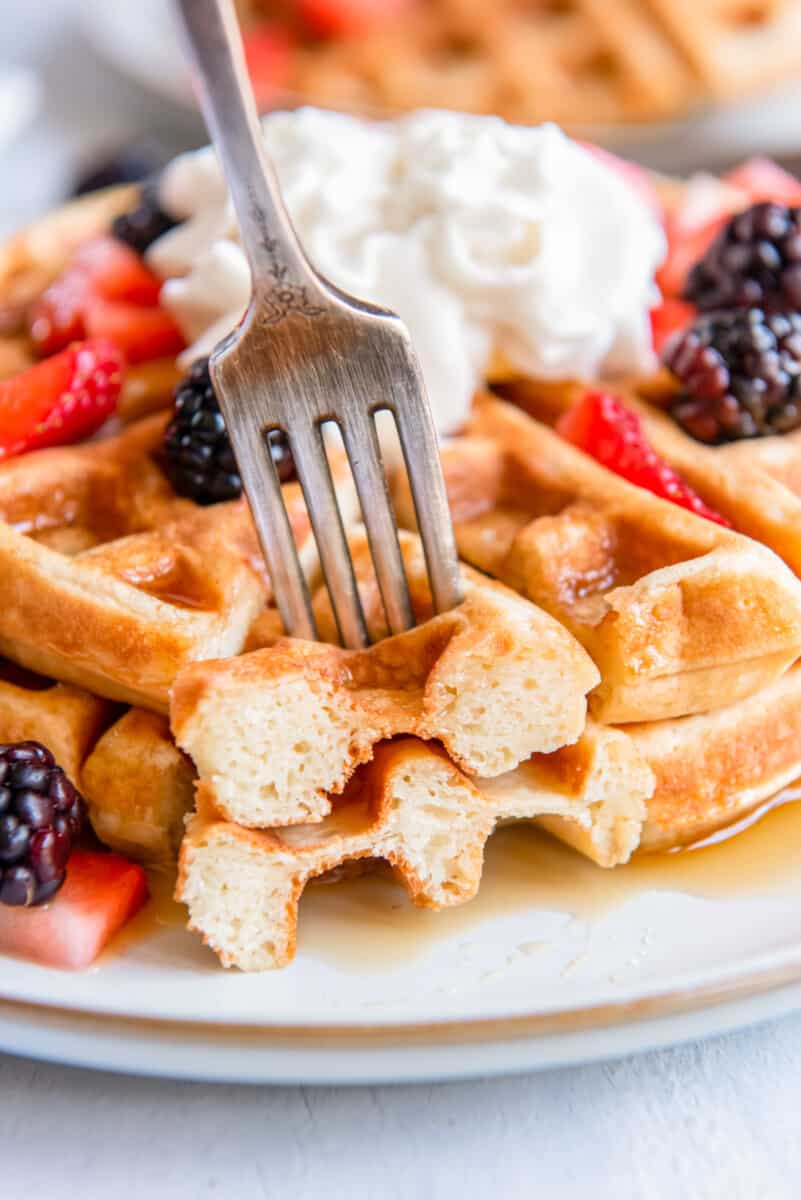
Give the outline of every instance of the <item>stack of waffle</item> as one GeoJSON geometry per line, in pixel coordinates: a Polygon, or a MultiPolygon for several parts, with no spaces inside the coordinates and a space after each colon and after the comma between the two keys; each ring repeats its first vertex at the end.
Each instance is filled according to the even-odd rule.
{"type": "MultiPolygon", "coordinates": [[[[489,7],[481,0],[418,0],[399,16],[370,31],[325,41],[302,40],[292,55],[288,88],[305,102],[358,111],[402,111],[425,105],[499,114],[519,124],[552,119],[567,125],[665,118],[709,99],[733,97],[794,73],[801,63],[801,4],[794,0],[545,0],[504,0],[489,7]]],[[[241,6],[245,23],[265,16],[275,20],[275,6],[262,0],[249,0],[241,6]]]]}
{"type": "MultiPolygon", "coordinates": [[[[557,437],[548,426],[575,397],[575,386],[512,380],[505,400],[478,397],[469,428],[445,448],[443,458],[464,574],[465,600],[456,611],[434,617],[405,481],[395,483],[417,628],[383,639],[382,610],[348,473],[336,456],[332,461],[373,644],[364,652],[339,649],[298,484],[283,485],[324,641],[308,643],[282,637],[247,507],[241,500],[202,508],[175,494],[162,468],[164,388],[171,363],[136,379],[135,399],[122,406],[123,428],[99,441],[27,454],[0,467],[0,737],[44,741],[87,796],[93,826],[105,844],[150,863],[179,859],[179,892],[191,922],[225,963],[253,971],[283,965],[294,953],[299,898],[306,882],[351,860],[389,862],[415,903],[436,909],[470,900],[479,886],[484,846],[498,821],[535,821],[605,868],[625,863],[634,851],[680,845],[731,822],[801,774],[801,548],[797,542],[801,445],[795,436],[763,441],[745,464],[739,449],[702,449],[676,430],[654,406],[655,382],[630,389],[658,446],[739,532],[727,530],[627,484],[557,437]]],[[[47,281],[49,224],[11,244],[0,288],[16,301],[47,281]]],[[[106,223],[108,205],[61,216],[61,231],[106,223]]],[[[28,353],[8,306],[8,355],[28,353]]]]}

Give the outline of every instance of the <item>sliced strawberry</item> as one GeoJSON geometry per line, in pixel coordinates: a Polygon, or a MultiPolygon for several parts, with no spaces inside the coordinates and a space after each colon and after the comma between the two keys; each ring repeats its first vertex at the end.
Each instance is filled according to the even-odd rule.
{"type": "Polygon", "coordinates": [[[77,970],[87,967],[94,961],[115,933],[138,912],[147,900],[148,893],[146,877],[142,868],[115,854],[75,850],[68,861],[66,880],[52,901],[42,907],[22,908],[0,906],[0,954],[14,955],[50,967],[77,970]]]}
{"type": "Polygon", "coordinates": [[[114,410],[122,386],[124,359],[113,343],[99,339],[77,344],[11,378],[0,382],[0,461],[23,452],[51,445],[70,443],[88,436],[101,426],[114,410]]]}
{"type": "Polygon", "coordinates": [[[383,25],[412,8],[417,0],[296,0],[296,7],[302,22],[309,33],[322,38],[360,35],[383,25]]]}
{"type": "Polygon", "coordinates": [[[31,337],[42,355],[52,354],[75,340],[86,336],[85,309],[90,300],[98,298],[146,307],[155,306],[158,302],[161,283],[132,249],[113,237],[102,236],[89,241],[79,248],[67,268],[44,292],[32,309],[30,320],[31,337]]]}
{"type": "Polygon", "coordinates": [[[694,305],[680,300],[668,299],[650,311],[650,316],[653,346],[656,353],[660,356],[667,342],[673,335],[687,326],[694,318],[696,310],[694,305]]]}
{"type": "Polygon", "coordinates": [[[750,203],[769,201],[794,206],[801,206],[801,181],[769,159],[761,157],[755,157],[743,163],[723,176],[724,182],[747,193],[750,203]]]}
{"type": "Polygon", "coordinates": [[[245,57],[257,104],[260,109],[269,106],[286,86],[288,81],[292,46],[287,30],[270,23],[264,23],[250,29],[244,36],[245,57]]]}
{"type": "Polygon", "coordinates": [[[725,225],[731,214],[728,210],[717,215],[690,232],[681,232],[675,220],[669,219],[666,225],[666,231],[668,239],[668,251],[665,261],[656,273],[656,281],[663,295],[668,299],[679,298],[682,293],[689,271],[704,255],[720,230],[725,225]]]}
{"type": "Polygon", "coordinates": [[[593,143],[581,141],[581,144],[590,154],[623,178],[653,212],[661,218],[663,207],[653,181],[651,174],[643,167],[619,156],[593,143]]]}
{"type": "Polygon", "coordinates": [[[134,364],[177,354],[184,348],[185,344],[181,331],[169,313],[157,306],[147,308],[127,303],[107,301],[101,298],[91,297],[84,304],[84,323],[89,337],[110,339],[124,355],[128,362],[134,364]]]}
{"type": "Polygon", "coordinates": [[[561,417],[556,427],[561,436],[596,459],[601,464],[630,482],[709,520],[730,528],[730,523],[706,504],[655,451],[646,438],[639,416],[611,394],[602,392],[588,392],[578,403],[561,417]]]}

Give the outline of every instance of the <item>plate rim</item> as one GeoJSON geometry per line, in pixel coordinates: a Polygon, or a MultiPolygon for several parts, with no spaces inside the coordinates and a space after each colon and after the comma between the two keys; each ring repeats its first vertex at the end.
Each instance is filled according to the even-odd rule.
{"type": "Polygon", "coordinates": [[[395,1029],[393,1038],[375,1037],[368,1046],[360,1039],[342,1035],[335,1044],[326,1044],[314,1029],[288,1042],[258,1028],[237,1029],[214,1026],[204,1029],[188,1023],[119,1019],[0,1000],[0,1051],[64,1065],[156,1078],[262,1085],[354,1085],[441,1082],[523,1073],[593,1063],[723,1034],[801,1010],[801,971],[797,971],[794,980],[765,983],[682,1010],[644,1015],[606,1025],[547,1033],[500,1028],[496,1037],[413,1040],[406,1031],[395,1029]]]}

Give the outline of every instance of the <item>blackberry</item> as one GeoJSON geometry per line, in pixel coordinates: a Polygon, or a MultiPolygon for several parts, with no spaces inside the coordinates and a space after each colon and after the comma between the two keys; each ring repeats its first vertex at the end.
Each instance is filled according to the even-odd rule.
{"type": "Polygon", "coordinates": [[[760,307],[773,310],[801,310],[801,208],[774,203],[759,203],[732,218],[718,235],[704,256],[691,270],[682,296],[705,311],[736,307],[760,307]]]}
{"type": "Polygon", "coordinates": [[[0,903],[11,906],[28,906],[44,902],[56,893],[64,881],[66,865],[71,852],[73,839],[80,833],[84,817],[84,800],[56,763],[50,751],[35,740],[0,745],[0,903]]]}
{"type": "Polygon", "coordinates": [[[155,174],[164,164],[168,156],[164,146],[150,138],[145,138],[133,142],[93,162],[92,166],[85,166],[74,180],[71,192],[72,196],[79,196],[95,190],[119,184],[141,183],[155,174]]]}
{"type": "Polygon", "coordinates": [[[112,224],[112,234],[135,250],[138,254],[143,254],[153,242],[178,224],[173,218],[159,206],[157,183],[153,182],[145,183],[140,192],[140,203],[133,209],[117,217],[112,224]]]}
{"type": "Polygon", "coordinates": [[[673,416],[694,438],[710,444],[787,432],[801,426],[801,313],[768,313],[758,308],[704,314],[667,344],[664,360],[683,387],[670,409],[673,416]]]}
{"type": "MultiPolygon", "coordinates": [[[[174,397],[174,415],[166,430],[164,446],[167,473],[176,491],[204,505],[239,497],[242,489],[241,480],[225,426],[212,385],[207,357],[196,361],[185,378],[177,386],[174,397]]],[[[272,456],[280,481],[285,482],[294,476],[294,466],[286,437],[278,433],[271,433],[269,441],[272,456]]]]}

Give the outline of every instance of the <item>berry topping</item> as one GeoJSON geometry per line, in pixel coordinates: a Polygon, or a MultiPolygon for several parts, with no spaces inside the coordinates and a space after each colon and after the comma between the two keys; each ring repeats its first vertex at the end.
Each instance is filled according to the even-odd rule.
{"type": "Polygon", "coordinates": [[[85,165],[74,181],[72,194],[76,196],[115,185],[137,183],[147,179],[163,166],[168,156],[166,148],[156,141],[147,138],[134,142],[96,161],[91,165],[85,165]]]}
{"type": "Polygon", "coordinates": [[[401,15],[413,6],[414,0],[297,0],[297,8],[301,20],[311,35],[325,38],[329,37],[358,36],[388,23],[391,19],[401,15]]]}
{"type": "Polygon", "coordinates": [[[274,102],[288,81],[291,56],[291,44],[288,32],[271,23],[261,23],[244,35],[244,47],[246,62],[258,107],[264,109],[274,102]]]}
{"type": "Polygon", "coordinates": [[[65,880],[53,902],[45,906],[25,909],[0,905],[0,954],[12,954],[47,966],[65,969],[81,969],[90,965],[112,937],[147,901],[147,882],[142,868],[115,854],[81,850],[74,850],[67,863],[65,880]]]}
{"type": "Polygon", "coordinates": [[[556,427],[561,436],[592,456],[601,464],[630,482],[709,520],[728,527],[729,522],[706,504],[656,452],[647,440],[639,416],[611,394],[600,392],[588,392],[582,399],[561,417],[556,427]]]}
{"type": "Polygon", "coordinates": [[[34,740],[0,746],[0,904],[18,907],[27,907],[48,900],[62,886],[73,840],[81,831],[84,813],[84,801],[45,747],[34,740]]]}
{"type": "Polygon", "coordinates": [[[139,204],[132,210],[117,217],[112,224],[112,232],[115,238],[129,246],[140,255],[144,253],[152,243],[179,223],[171,217],[160,207],[157,186],[153,184],[145,184],[141,190],[139,204]]]}
{"type": "Polygon", "coordinates": [[[690,272],[684,290],[684,298],[695,303],[702,310],[758,306],[774,309],[801,309],[801,208],[764,201],[731,218],[690,272]]]}
{"type": "Polygon", "coordinates": [[[115,409],[122,385],[124,361],[118,349],[110,342],[98,339],[79,343],[13,377],[0,382],[0,461],[27,451],[57,444],[67,444],[89,436],[102,425],[115,409]]]}
{"type": "Polygon", "coordinates": [[[178,353],[184,344],[181,333],[170,315],[158,306],[161,283],[135,252],[115,239],[107,236],[93,239],[80,247],[63,273],[44,292],[30,313],[31,337],[40,353],[47,356],[86,336],[111,338],[132,363],[178,353]]]}
{"type": "Polygon", "coordinates": [[[675,334],[689,325],[696,315],[695,307],[681,300],[667,299],[651,310],[650,317],[653,346],[656,353],[661,356],[662,352],[669,341],[675,334]]]}
{"type": "Polygon", "coordinates": [[[663,359],[682,385],[682,392],[672,404],[671,413],[687,432],[702,442],[715,443],[788,432],[801,426],[801,314],[768,314],[757,308],[701,315],[685,332],[669,342],[663,359]]]}
{"type": "MultiPolygon", "coordinates": [[[[196,360],[176,389],[174,416],[166,431],[164,448],[167,460],[167,471],[173,485],[179,493],[205,505],[236,498],[241,494],[241,479],[210,377],[208,359],[196,360]]],[[[285,483],[294,475],[294,467],[287,439],[275,432],[269,436],[271,453],[280,481],[285,483]]]]}

